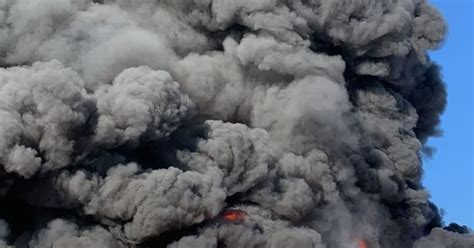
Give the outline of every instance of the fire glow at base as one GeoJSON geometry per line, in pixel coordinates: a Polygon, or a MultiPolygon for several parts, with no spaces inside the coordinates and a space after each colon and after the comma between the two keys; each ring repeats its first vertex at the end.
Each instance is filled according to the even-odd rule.
{"type": "Polygon", "coordinates": [[[228,221],[233,222],[240,222],[245,220],[245,218],[247,215],[244,211],[236,210],[226,210],[223,214],[223,218],[228,221]]]}
{"type": "Polygon", "coordinates": [[[365,241],[363,240],[359,240],[357,241],[358,247],[359,248],[368,248],[368,247],[365,241]]]}

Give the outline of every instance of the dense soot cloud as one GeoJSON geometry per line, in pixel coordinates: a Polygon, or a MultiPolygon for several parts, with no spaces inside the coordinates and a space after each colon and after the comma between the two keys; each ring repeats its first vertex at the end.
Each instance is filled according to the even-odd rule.
{"type": "Polygon", "coordinates": [[[444,228],[441,216],[421,182],[423,172],[421,158],[423,152],[429,152],[426,142],[429,137],[440,133],[438,125],[446,103],[446,90],[437,65],[427,56],[427,51],[438,47],[445,36],[446,26],[439,12],[423,0],[144,0],[138,1],[116,0],[1,0],[0,5],[0,217],[0,247],[69,248],[84,247],[169,247],[173,248],[290,247],[342,248],[361,247],[474,248],[474,236],[465,227],[454,224],[444,228]]]}

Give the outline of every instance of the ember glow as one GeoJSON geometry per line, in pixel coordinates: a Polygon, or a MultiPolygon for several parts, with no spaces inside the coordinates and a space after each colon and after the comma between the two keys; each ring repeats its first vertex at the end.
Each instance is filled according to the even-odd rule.
{"type": "Polygon", "coordinates": [[[240,222],[244,220],[246,216],[247,216],[245,212],[237,210],[228,210],[224,212],[223,216],[225,220],[232,222],[240,222]]]}
{"type": "Polygon", "coordinates": [[[358,240],[358,248],[368,248],[368,247],[365,241],[363,240],[358,240]]]}

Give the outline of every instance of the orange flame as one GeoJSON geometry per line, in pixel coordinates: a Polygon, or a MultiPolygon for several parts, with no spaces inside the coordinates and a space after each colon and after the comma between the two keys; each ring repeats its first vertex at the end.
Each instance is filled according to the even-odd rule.
{"type": "Polygon", "coordinates": [[[246,213],[242,211],[238,210],[228,210],[224,212],[223,216],[225,220],[233,222],[243,221],[246,216],[246,213]]]}
{"type": "Polygon", "coordinates": [[[368,247],[365,241],[363,240],[359,240],[357,241],[358,247],[359,248],[367,248],[368,247]]]}

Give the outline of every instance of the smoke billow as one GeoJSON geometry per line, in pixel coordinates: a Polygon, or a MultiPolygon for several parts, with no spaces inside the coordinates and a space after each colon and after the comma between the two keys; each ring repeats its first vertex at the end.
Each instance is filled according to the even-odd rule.
{"type": "Polygon", "coordinates": [[[114,0],[5,0],[0,2],[0,210],[0,247],[172,247],[285,247],[350,248],[362,243],[369,247],[474,247],[474,236],[464,227],[452,225],[444,229],[440,214],[421,182],[423,172],[421,158],[428,137],[439,134],[438,125],[446,103],[446,91],[437,66],[427,55],[428,50],[437,48],[445,36],[446,26],[440,14],[424,0],[337,1],[333,0],[193,0],[152,0],[136,1],[114,0]]]}

